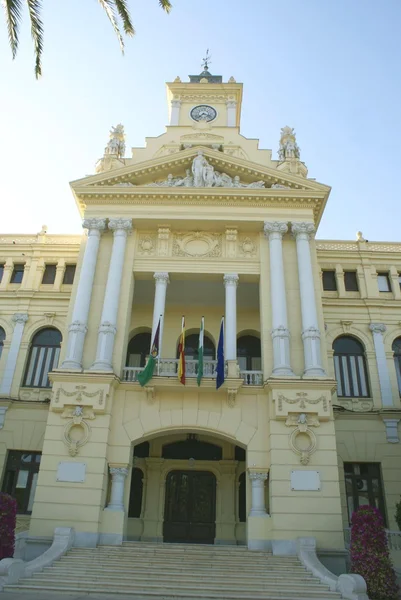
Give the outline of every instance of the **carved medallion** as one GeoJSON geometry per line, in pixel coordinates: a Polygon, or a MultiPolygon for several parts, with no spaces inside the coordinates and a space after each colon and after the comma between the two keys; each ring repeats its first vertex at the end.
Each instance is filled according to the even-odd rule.
{"type": "Polygon", "coordinates": [[[216,234],[196,231],[191,233],[181,234],[178,233],[174,235],[173,246],[173,256],[182,256],[194,258],[205,258],[220,257],[222,254],[222,238],[221,234],[216,234]]]}

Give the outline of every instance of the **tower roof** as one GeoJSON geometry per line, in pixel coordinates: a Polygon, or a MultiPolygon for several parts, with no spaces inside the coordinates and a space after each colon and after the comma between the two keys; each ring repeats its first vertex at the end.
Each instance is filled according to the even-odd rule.
{"type": "Polygon", "coordinates": [[[215,76],[210,73],[208,69],[211,62],[211,57],[209,53],[209,49],[207,49],[205,58],[203,58],[202,63],[203,71],[198,75],[189,75],[190,83],[200,83],[204,79],[206,79],[208,83],[222,83],[222,76],[215,76]]]}

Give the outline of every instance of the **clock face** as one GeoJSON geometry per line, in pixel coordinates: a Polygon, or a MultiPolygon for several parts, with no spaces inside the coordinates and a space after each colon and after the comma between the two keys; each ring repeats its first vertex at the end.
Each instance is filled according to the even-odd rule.
{"type": "Polygon", "coordinates": [[[196,121],[204,121],[209,122],[215,119],[217,115],[216,110],[212,107],[208,105],[199,105],[192,108],[190,114],[191,118],[196,121]]]}

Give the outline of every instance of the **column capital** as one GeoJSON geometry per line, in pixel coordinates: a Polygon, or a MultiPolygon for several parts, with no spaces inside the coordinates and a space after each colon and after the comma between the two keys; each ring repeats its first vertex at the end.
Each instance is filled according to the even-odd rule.
{"type": "Polygon", "coordinates": [[[291,229],[294,236],[296,238],[303,235],[308,241],[312,237],[316,230],[314,224],[309,222],[292,222],[291,225],[291,229]]]}
{"type": "Polygon", "coordinates": [[[82,224],[83,228],[90,230],[88,231],[95,230],[100,231],[104,231],[106,227],[106,219],[104,218],[87,218],[89,219],[84,219],[82,224]]]}
{"type": "Polygon", "coordinates": [[[231,285],[237,287],[238,285],[239,277],[237,273],[228,273],[223,275],[223,280],[226,287],[231,285]]]}
{"type": "Polygon", "coordinates": [[[115,218],[111,218],[110,220],[109,218],[108,228],[114,232],[114,235],[117,231],[122,230],[126,232],[133,230],[132,229],[132,219],[115,218]]]}
{"type": "Polygon", "coordinates": [[[288,227],[287,223],[283,222],[276,221],[272,222],[265,221],[264,224],[264,235],[268,238],[272,237],[272,234],[279,234],[280,238],[288,231],[288,227]]]}
{"type": "Polygon", "coordinates": [[[227,100],[226,103],[227,108],[236,108],[237,104],[238,103],[234,100],[227,100]]]}
{"type": "Polygon", "coordinates": [[[128,474],[128,467],[118,467],[109,465],[109,471],[113,478],[115,476],[120,477],[126,477],[128,474]]]}
{"type": "Polygon", "coordinates": [[[174,108],[180,108],[181,106],[181,100],[179,99],[173,99],[171,102],[171,106],[174,108]]]}
{"type": "Polygon", "coordinates": [[[268,471],[257,471],[249,470],[248,468],[249,479],[252,481],[265,482],[268,478],[268,471]]]}
{"type": "Polygon", "coordinates": [[[15,313],[12,317],[12,321],[16,323],[23,324],[24,324],[27,322],[28,318],[28,314],[26,313],[15,313]]]}
{"type": "Polygon", "coordinates": [[[86,334],[87,332],[87,328],[85,323],[81,321],[77,320],[72,322],[71,322],[69,326],[68,331],[74,333],[79,333],[86,334]]]}
{"type": "Polygon", "coordinates": [[[385,325],[381,323],[371,323],[369,326],[369,328],[372,332],[374,334],[378,334],[382,335],[385,333],[387,329],[385,325]]]}
{"type": "Polygon", "coordinates": [[[166,286],[169,282],[169,276],[168,272],[155,272],[153,276],[157,285],[159,283],[164,283],[166,286]]]}

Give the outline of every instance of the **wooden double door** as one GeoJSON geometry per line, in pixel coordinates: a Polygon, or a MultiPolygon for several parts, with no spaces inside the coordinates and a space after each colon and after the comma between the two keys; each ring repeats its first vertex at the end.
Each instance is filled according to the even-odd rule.
{"type": "Polygon", "coordinates": [[[177,470],[169,472],[166,482],[165,508],[164,517],[163,536],[164,542],[214,544],[216,525],[216,479],[213,473],[205,471],[187,471],[177,470]]]}

